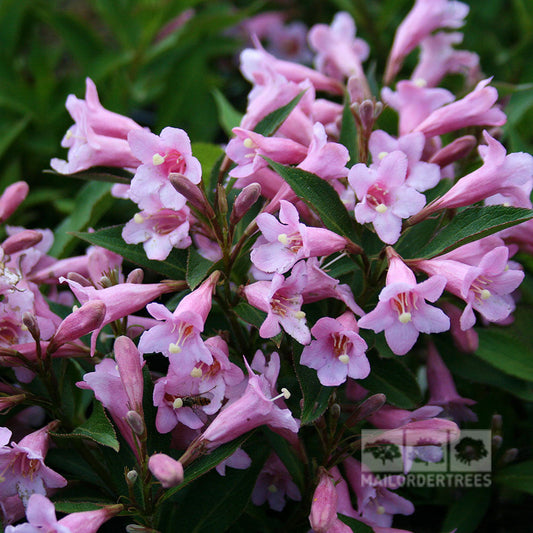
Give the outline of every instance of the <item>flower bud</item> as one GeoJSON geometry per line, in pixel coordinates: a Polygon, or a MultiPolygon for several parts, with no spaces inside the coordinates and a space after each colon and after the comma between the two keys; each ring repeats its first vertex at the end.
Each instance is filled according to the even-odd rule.
{"type": "Polygon", "coordinates": [[[492,442],[492,447],[494,450],[498,450],[501,448],[503,441],[503,439],[501,435],[493,435],[492,437],[491,444],[492,442]]]}
{"type": "Polygon", "coordinates": [[[206,201],[200,189],[187,178],[183,175],[178,173],[169,173],[169,179],[175,190],[186,198],[189,203],[203,213],[206,213],[206,201]]]}
{"type": "Polygon", "coordinates": [[[67,279],[75,282],[80,284],[83,287],[89,287],[93,286],[93,285],[90,280],[80,274],[76,272],[69,272],[67,275],[67,279]]]}
{"type": "Polygon", "coordinates": [[[145,425],[143,420],[140,414],[135,411],[131,410],[126,413],[126,420],[128,424],[136,435],[141,436],[145,431],[145,425]]]}
{"type": "Polygon", "coordinates": [[[242,218],[256,202],[261,193],[261,185],[258,183],[253,183],[243,188],[235,200],[230,218],[230,224],[234,225],[242,219],[242,218]]]}
{"type": "Polygon", "coordinates": [[[19,181],[7,187],[4,192],[0,197],[0,222],[3,222],[8,219],[10,215],[14,212],[27,195],[29,190],[27,182],[19,181]]]}
{"type": "Polygon", "coordinates": [[[32,313],[28,312],[24,312],[22,318],[23,325],[24,325],[30,333],[35,341],[40,341],[40,329],[37,320],[36,316],[32,313]]]}
{"type": "Polygon", "coordinates": [[[346,423],[347,427],[351,427],[358,423],[379,410],[385,404],[386,400],[386,396],[381,393],[373,395],[368,398],[360,404],[347,420],[346,423]]]}
{"type": "Polygon", "coordinates": [[[8,396],[4,396],[0,397],[0,413],[3,414],[7,413],[11,408],[23,402],[27,398],[27,394],[18,394],[16,395],[8,396]]]}
{"type": "Polygon", "coordinates": [[[127,277],[126,282],[129,283],[141,284],[144,278],[144,271],[140,268],[138,268],[131,271],[127,277]]]}
{"type": "Polygon", "coordinates": [[[64,319],[58,327],[56,332],[48,347],[48,353],[52,353],[65,343],[73,341],[99,328],[103,323],[106,313],[106,305],[100,300],[93,300],[87,302],[64,319]]]}
{"type": "Polygon", "coordinates": [[[218,209],[221,214],[224,215],[228,212],[228,206],[226,194],[224,186],[222,184],[218,184],[217,189],[218,195],[217,193],[218,203],[218,209]]]}
{"type": "Polygon", "coordinates": [[[501,461],[504,465],[510,463],[514,461],[518,455],[518,449],[516,448],[511,448],[507,450],[506,450],[503,455],[501,461]]]}
{"type": "Polygon", "coordinates": [[[440,150],[432,156],[429,162],[439,165],[442,168],[462,158],[467,156],[476,145],[477,141],[475,137],[471,135],[465,135],[455,140],[440,150]]]}
{"type": "Polygon", "coordinates": [[[35,245],[41,241],[43,237],[42,233],[38,231],[26,229],[9,237],[1,244],[5,254],[10,255],[27,249],[35,245]]]}
{"type": "Polygon", "coordinates": [[[138,472],[135,470],[131,470],[126,473],[126,479],[127,483],[132,485],[137,481],[138,477],[138,472]]]}
{"type": "Polygon", "coordinates": [[[332,478],[322,466],[320,469],[320,479],[313,496],[309,518],[311,526],[316,533],[325,533],[329,531],[332,524],[337,517],[337,494],[334,482],[332,478]]]}
{"type": "Polygon", "coordinates": [[[183,480],[183,468],[182,464],[165,454],[161,453],[153,454],[149,459],[148,466],[150,471],[160,482],[163,488],[170,488],[180,484],[183,480]]]}

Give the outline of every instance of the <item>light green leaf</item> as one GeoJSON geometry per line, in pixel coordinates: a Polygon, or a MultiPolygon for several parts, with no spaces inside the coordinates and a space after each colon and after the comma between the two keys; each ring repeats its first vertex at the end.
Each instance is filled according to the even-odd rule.
{"type": "Polygon", "coordinates": [[[90,182],[80,189],[74,200],[75,205],[72,214],[65,218],[61,224],[57,227],[54,233],[54,243],[49,253],[56,257],[66,257],[71,251],[75,245],[77,239],[70,233],[82,231],[97,222],[100,218],[111,206],[114,200],[109,193],[111,186],[100,182],[90,182]]]}
{"type": "Polygon", "coordinates": [[[194,290],[206,277],[220,265],[220,262],[214,262],[201,256],[193,247],[189,247],[188,253],[186,280],[191,290],[194,290]]]}
{"type": "Polygon", "coordinates": [[[99,401],[94,400],[92,413],[88,420],[82,425],[76,428],[69,436],[87,438],[105,446],[109,447],[118,452],[119,448],[119,443],[116,437],[116,433],[114,428],[107,416],[102,405],[99,401]]]}
{"type": "Polygon", "coordinates": [[[212,92],[217,108],[219,121],[226,134],[229,136],[233,136],[232,129],[240,125],[243,114],[236,110],[226,98],[218,89],[214,89],[212,92]]]}
{"type": "Polygon", "coordinates": [[[474,207],[463,210],[438,232],[434,238],[415,255],[419,258],[431,258],[451,251],[461,246],[480,239],[533,218],[533,210],[497,205],[492,206],[474,207]]]}
{"type": "MultiPolygon", "coordinates": [[[[233,308],[234,312],[245,322],[254,326],[259,330],[268,314],[252,306],[246,302],[242,301],[238,305],[233,308]]],[[[271,339],[277,346],[279,346],[281,339],[282,332],[271,339]]]]}
{"type": "Polygon", "coordinates": [[[74,233],[75,236],[94,245],[103,247],[120,255],[125,259],[141,267],[150,269],[170,279],[178,280],[185,279],[187,259],[187,251],[183,250],[173,249],[167,258],[162,261],[148,260],[141,244],[134,245],[126,244],[122,238],[122,233],[123,225],[109,227],[92,233],[74,233]]]}
{"type": "Polygon", "coordinates": [[[347,237],[354,242],[358,241],[353,227],[354,221],[349,215],[347,210],[336,191],[324,180],[313,174],[297,168],[285,166],[266,158],[271,168],[281,176],[290,186],[297,196],[307,204],[309,208],[316,212],[321,218],[326,227],[338,234],[347,237]]]}
{"type": "Polygon", "coordinates": [[[204,183],[208,182],[210,174],[215,165],[221,156],[224,155],[224,151],[221,146],[209,143],[198,142],[191,145],[193,155],[200,161],[204,183]]]}

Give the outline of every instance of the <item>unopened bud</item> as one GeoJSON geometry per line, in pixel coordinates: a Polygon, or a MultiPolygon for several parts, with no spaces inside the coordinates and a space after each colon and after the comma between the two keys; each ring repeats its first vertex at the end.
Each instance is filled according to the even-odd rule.
{"type": "Polygon", "coordinates": [[[243,188],[235,200],[230,218],[230,224],[235,224],[240,221],[243,217],[255,203],[261,194],[261,185],[257,183],[252,183],[243,188]]]}
{"type": "Polygon", "coordinates": [[[176,191],[184,196],[190,204],[203,213],[206,211],[206,202],[201,190],[186,177],[184,175],[177,173],[169,173],[169,179],[176,191]]]}
{"type": "Polygon", "coordinates": [[[41,241],[43,237],[42,232],[27,229],[9,237],[1,244],[5,254],[10,255],[27,249],[35,245],[41,241]]]}
{"type": "Polygon", "coordinates": [[[503,455],[501,461],[504,465],[510,463],[514,461],[518,455],[518,449],[516,448],[511,448],[507,450],[506,450],[503,455]]]}
{"type": "Polygon", "coordinates": [[[360,78],[356,76],[352,76],[348,79],[347,88],[351,103],[358,103],[362,102],[365,98],[365,88],[364,84],[360,78]]]}
{"type": "Polygon", "coordinates": [[[503,422],[502,415],[498,414],[494,414],[492,417],[491,422],[491,429],[493,433],[497,434],[501,434],[502,430],[503,422]]]}
{"type": "Polygon", "coordinates": [[[334,419],[338,419],[340,416],[341,412],[341,408],[339,404],[338,403],[334,403],[330,408],[330,414],[334,419]]]}
{"type": "Polygon", "coordinates": [[[331,530],[331,526],[337,517],[337,493],[333,479],[322,466],[320,469],[320,479],[313,495],[309,519],[312,529],[317,533],[325,533],[331,530]]]}
{"type": "Polygon", "coordinates": [[[160,533],[159,531],[149,527],[137,524],[130,524],[126,526],[125,531],[128,533],[160,533]]]}
{"type": "Polygon", "coordinates": [[[492,441],[492,447],[494,450],[498,450],[500,449],[503,442],[503,437],[500,435],[493,435],[492,438],[491,443],[492,441]]]}
{"type": "Polygon", "coordinates": [[[3,414],[7,413],[11,408],[21,403],[26,400],[27,396],[26,394],[16,394],[18,395],[4,396],[0,397],[0,413],[3,414]]]}
{"type": "Polygon", "coordinates": [[[96,330],[102,325],[106,314],[106,307],[103,301],[99,300],[92,300],[87,302],[67,316],[60,324],[48,347],[48,353],[52,353],[63,344],[76,340],[83,336],[96,330]]]}
{"type": "Polygon", "coordinates": [[[369,397],[359,405],[346,421],[346,426],[351,427],[363,420],[383,407],[386,401],[386,397],[383,393],[379,393],[369,397]]]}
{"type": "Polygon", "coordinates": [[[30,333],[35,341],[40,341],[40,329],[37,320],[36,316],[32,313],[28,312],[24,312],[22,318],[23,325],[24,325],[30,333]]]}
{"type": "Polygon", "coordinates": [[[466,135],[455,140],[440,150],[432,156],[429,162],[439,165],[442,168],[462,158],[467,156],[476,145],[477,141],[475,137],[471,135],[466,135]]]}
{"type": "Polygon", "coordinates": [[[370,131],[373,127],[375,121],[374,112],[374,105],[373,101],[367,99],[360,103],[359,110],[359,115],[361,122],[363,126],[366,131],[370,131]]]}
{"type": "Polygon", "coordinates": [[[144,272],[141,268],[137,268],[130,272],[126,280],[127,283],[141,284],[143,282],[144,276],[144,272]]]}
{"type": "Polygon", "coordinates": [[[80,284],[82,287],[86,287],[93,286],[93,284],[86,278],[80,274],[76,272],[69,272],[66,277],[70,280],[80,284]]]}
{"type": "Polygon", "coordinates": [[[138,477],[138,472],[135,470],[131,470],[126,473],[126,479],[128,483],[132,485],[137,481],[138,477]]]}
{"type": "Polygon", "coordinates": [[[3,222],[8,219],[26,197],[30,188],[27,183],[22,181],[14,183],[6,188],[0,198],[0,222],[3,222]]]}
{"type": "Polygon", "coordinates": [[[140,414],[135,411],[131,410],[126,413],[126,420],[128,424],[136,435],[140,436],[144,434],[145,430],[145,425],[143,420],[140,414]]]}
{"type": "Polygon", "coordinates": [[[149,458],[148,467],[153,476],[157,478],[160,482],[163,488],[170,488],[180,484],[183,480],[183,467],[181,463],[165,454],[161,453],[158,453],[153,455],[149,458]]]}
{"type": "Polygon", "coordinates": [[[218,194],[217,193],[218,203],[218,209],[221,214],[224,215],[228,212],[228,206],[226,194],[224,186],[222,184],[218,184],[217,188],[218,194]]]}

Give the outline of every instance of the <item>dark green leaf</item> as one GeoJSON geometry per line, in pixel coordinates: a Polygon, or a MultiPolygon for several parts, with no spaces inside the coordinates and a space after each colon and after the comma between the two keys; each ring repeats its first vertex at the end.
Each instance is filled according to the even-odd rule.
{"type": "Polygon", "coordinates": [[[444,533],[448,533],[456,528],[456,533],[474,533],[482,520],[489,507],[491,495],[491,488],[477,488],[465,492],[461,496],[449,509],[441,530],[444,533]]]}
{"type": "Polygon", "coordinates": [[[374,530],[369,526],[355,519],[339,513],[337,515],[340,520],[344,523],[350,527],[353,533],[372,533],[374,530]]]}
{"type": "Polygon", "coordinates": [[[57,512],[71,514],[69,513],[92,511],[101,509],[104,505],[111,505],[115,503],[110,501],[109,502],[101,503],[86,501],[54,501],[54,505],[57,512]]]}
{"type": "Polygon", "coordinates": [[[494,477],[494,481],[512,489],[522,491],[533,495],[533,460],[529,460],[527,461],[511,465],[499,471],[494,477]]]}
{"type": "Polygon", "coordinates": [[[448,224],[444,226],[430,242],[420,250],[416,257],[423,258],[431,258],[451,251],[461,246],[521,223],[533,218],[533,210],[497,205],[492,206],[476,207],[466,209],[458,213],[448,224]]]}
{"type": "Polygon", "coordinates": [[[68,473],[70,478],[74,477],[75,479],[98,486],[104,486],[101,479],[90,465],[71,447],[67,443],[65,439],[58,438],[52,433],[53,440],[60,446],[49,450],[46,457],[46,464],[53,469],[62,472],[63,474],[68,473]]]}
{"type": "MultiPolygon", "coordinates": [[[[318,379],[316,370],[310,368],[295,362],[295,372],[302,392],[303,402],[301,416],[301,425],[304,426],[312,423],[320,417],[328,407],[330,397],[335,388],[323,386],[318,379]]],[[[295,356],[295,360],[299,361],[303,347],[295,342],[293,342],[293,348],[295,356]]]]}
{"type": "Polygon", "coordinates": [[[194,290],[207,276],[210,273],[216,269],[220,262],[216,263],[203,257],[191,246],[188,251],[186,280],[191,290],[194,290]]]}
{"type": "Polygon", "coordinates": [[[405,364],[398,359],[389,358],[383,359],[370,354],[368,358],[370,362],[371,372],[367,378],[359,382],[363,387],[367,389],[372,393],[382,393],[386,395],[388,403],[403,409],[414,409],[421,401],[421,393],[415,377],[405,364]]]}
{"type": "MultiPolygon", "coordinates": [[[[234,311],[241,319],[247,323],[252,325],[259,329],[267,317],[267,313],[264,312],[252,306],[246,302],[241,301],[238,305],[234,307],[234,311]]],[[[271,339],[278,347],[280,345],[281,337],[282,333],[280,333],[271,339]]]]}
{"type": "Polygon", "coordinates": [[[71,433],[65,434],[53,433],[54,437],[65,439],[85,438],[111,448],[117,452],[119,449],[119,445],[114,428],[107,416],[100,402],[94,399],[93,406],[93,410],[88,420],[82,425],[73,430],[71,433]]]}
{"type": "Polygon", "coordinates": [[[162,502],[171,498],[189,484],[202,476],[214,468],[221,462],[233,454],[252,434],[252,432],[244,435],[230,442],[220,446],[210,453],[194,461],[190,466],[185,469],[184,476],[184,481],[178,486],[168,490],[162,498],[162,502]]]}
{"type": "Polygon", "coordinates": [[[336,191],[324,180],[313,174],[297,168],[285,166],[266,158],[272,169],[280,175],[290,186],[298,197],[302,199],[309,207],[319,215],[327,228],[336,233],[347,237],[354,242],[358,241],[354,230],[353,221],[336,191]]]}
{"type": "Polygon", "coordinates": [[[26,128],[30,124],[31,117],[28,115],[17,121],[15,124],[10,124],[7,131],[3,131],[0,140],[0,157],[2,157],[12,144],[17,138],[26,128]]]}
{"type": "Polygon", "coordinates": [[[269,136],[273,135],[286,119],[302,98],[304,92],[302,92],[294,98],[287,104],[275,110],[262,119],[254,128],[254,132],[258,133],[264,136],[269,136]]]}
{"type": "Polygon", "coordinates": [[[232,129],[240,125],[243,114],[236,110],[226,98],[218,89],[214,89],[212,92],[217,107],[219,122],[225,132],[229,136],[233,136],[232,129]]]}
{"type": "Polygon", "coordinates": [[[132,176],[129,174],[115,173],[111,171],[112,169],[105,167],[94,167],[90,170],[82,171],[76,173],[65,175],[59,173],[53,170],[47,169],[42,172],[45,174],[51,174],[55,176],[73,178],[88,181],[100,181],[110,183],[130,184],[132,176]]]}
{"type": "Polygon", "coordinates": [[[90,182],[81,188],[74,201],[75,205],[72,214],[65,218],[61,224],[57,227],[54,233],[54,243],[49,253],[56,257],[63,257],[67,256],[74,246],[76,241],[71,232],[77,232],[82,231],[97,222],[100,218],[110,207],[114,200],[109,193],[111,186],[100,182],[90,182]]]}
{"type": "Polygon", "coordinates": [[[478,329],[479,341],[479,346],[475,355],[493,366],[510,375],[529,381],[533,381],[533,359],[531,356],[531,351],[528,346],[522,343],[520,339],[513,335],[511,331],[492,329],[478,329]]]}
{"type": "Polygon", "coordinates": [[[166,260],[160,261],[150,260],[147,258],[142,245],[132,245],[125,243],[122,237],[122,233],[123,225],[109,227],[92,233],[74,233],[75,236],[90,243],[110,250],[120,255],[125,259],[141,267],[150,269],[170,279],[180,280],[185,278],[187,259],[187,252],[184,250],[173,249],[166,260]]]}

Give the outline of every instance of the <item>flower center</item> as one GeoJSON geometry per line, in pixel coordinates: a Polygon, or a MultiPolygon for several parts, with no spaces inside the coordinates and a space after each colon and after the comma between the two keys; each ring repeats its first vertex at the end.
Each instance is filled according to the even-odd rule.
{"type": "Polygon", "coordinates": [[[162,169],[167,175],[171,173],[177,173],[184,174],[187,168],[185,160],[181,152],[175,149],[171,149],[164,153],[157,153],[153,155],[152,162],[154,166],[161,166],[162,169]]]}
{"type": "Polygon", "coordinates": [[[409,323],[412,319],[412,311],[417,309],[416,302],[416,295],[411,292],[405,292],[399,294],[391,300],[391,304],[394,310],[398,313],[398,317],[399,321],[403,324],[409,323]]]}
{"type": "Polygon", "coordinates": [[[368,190],[366,196],[366,200],[367,204],[374,209],[379,213],[383,213],[387,211],[388,208],[389,194],[388,190],[381,184],[379,182],[372,185],[368,190]]]}
{"type": "Polygon", "coordinates": [[[290,252],[295,254],[299,252],[303,245],[302,237],[298,231],[293,233],[289,234],[282,233],[278,235],[278,241],[291,251],[290,252]]]}
{"type": "Polygon", "coordinates": [[[470,288],[473,292],[477,300],[485,300],[489,299],[493,294],[488,290],[487,286],[489,286],[492,281],[484,276],[480,276],[475,279],[470,288]]]}

